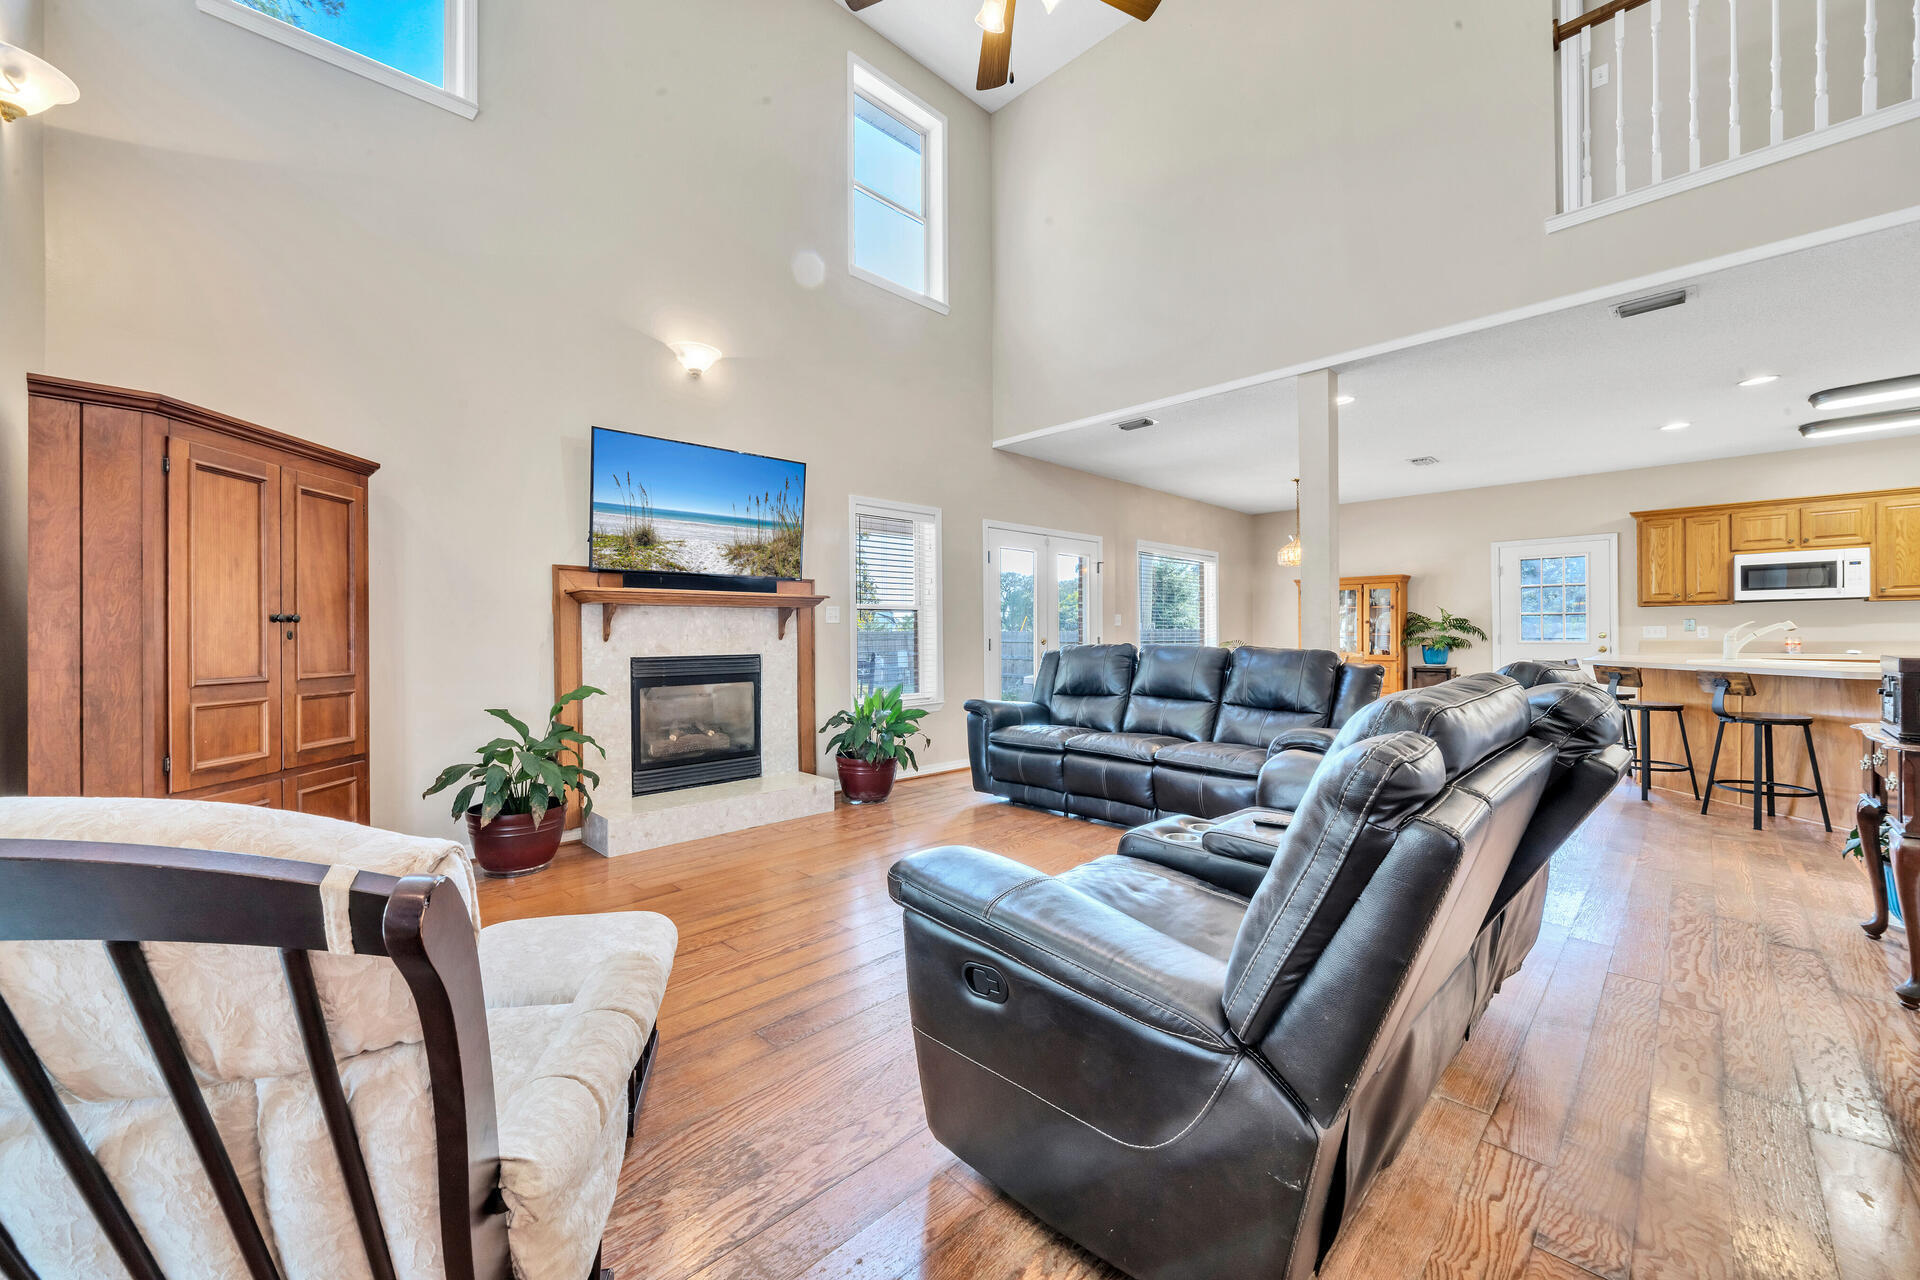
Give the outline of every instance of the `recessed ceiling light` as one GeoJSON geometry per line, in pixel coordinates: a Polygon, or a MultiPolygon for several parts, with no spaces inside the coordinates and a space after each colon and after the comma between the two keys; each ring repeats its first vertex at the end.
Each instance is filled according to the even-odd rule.
{"type": "Polygon", "coordinates": [[[1809,403],[1816,411],[1828,412],[1899,400],[1920,398],[1920,374],[1819,391],[1809,397],[1809,403]]]}
{"type": "Polygon", "coordinates": [[[1920,426],[1920,409],[1906,409],[1834,419],[1827,421],[1803,424],[1799,429],[1800,434],[1809,439],[1860,434],[1920,426]]]}
{"type": "Polygon", "coordinates": [[[1355,403],[1355,397],[1349,393],[1336,396],[1334,403],[1338,406],[1344,407],[1355,403]]]}
{"type": "Polygon", "coordinates": [[[1780,375],[1768,373],[1755,375],[1741,380],[1737,385],[1742,388],[1752,388],[1770,384],[1779,380],[1780,375]]]}
{"type": "Polygon", "coordinates": [[[1663,432],[1673,432],[1688,429],[1692,424],[1688,421],[1681,420],[1669,422],[1660,428],[1663,432]]]}

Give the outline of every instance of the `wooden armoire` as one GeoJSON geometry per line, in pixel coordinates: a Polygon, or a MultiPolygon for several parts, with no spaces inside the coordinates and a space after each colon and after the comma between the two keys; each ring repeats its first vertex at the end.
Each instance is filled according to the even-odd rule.
{"type": "Polygon", "coordinates": [[[169,796],[265,805],[366,822],[369,814],[367,485],[374,463],[167,397],[42,377],[29,378],[28,786],[35,795],[169,796]]]}

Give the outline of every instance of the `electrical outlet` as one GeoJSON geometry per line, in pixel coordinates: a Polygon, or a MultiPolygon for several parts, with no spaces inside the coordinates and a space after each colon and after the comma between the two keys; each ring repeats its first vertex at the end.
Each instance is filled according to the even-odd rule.
{"type": "Polygon", "coordinates": [[[1591,73],[1591,87],[1597,89],[1607,86],[1609,82],[1609,64],[1602,63],[1593,67],[1591,73]]]}
{"type": "Polygon", "coordinates": [[[1696,629],[1696,619],[1690,617],[1683,620],[1682,625],[1683,631],[1687,633],[1694,633],[1696,629]]]}
{"type": "Polygon", "coordinates": [[[1667,628],[1663,625],[1646,625],[1641,628],[1642,639],[1667,639],[1667,628]]]}
{"type": "Polygon", "coordinates": [[[829,624],[839,624],[841,620],[841,611],[839,606],[830,606],[824,606],[824,623],[829,624]]]}
{"type": "Polygon", "coordinates": [[[1118,628],[1123,625],[1123,618],[1121,613],[1115,613],[1113,616],[1113,627],[1118,628]]]}
{"type": "Polygon", "coordinates": [[[1695,631],[1696,638],[1705,639],[1709,637],[1709,628],[1703,625],[1697,627],[1695,631]]]}

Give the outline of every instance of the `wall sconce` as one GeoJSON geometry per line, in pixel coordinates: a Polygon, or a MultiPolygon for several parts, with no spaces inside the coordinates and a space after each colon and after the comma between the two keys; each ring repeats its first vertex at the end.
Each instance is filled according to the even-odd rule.
{"type": "Polygon", "coordinates": [[[70,103],[78,99],[79,91],[71,79],[47,62],[16,46],[0,42],[0,122],[12,122],[25,116],[37,114],[53,106],[70,103]]]}
{"type": "Polygon", "coordinates": [[[690,376],[698,378],[724,356],[720,350],[708,344],[693,342],[678,342],[670,344],[670,348],[690,376]]]}

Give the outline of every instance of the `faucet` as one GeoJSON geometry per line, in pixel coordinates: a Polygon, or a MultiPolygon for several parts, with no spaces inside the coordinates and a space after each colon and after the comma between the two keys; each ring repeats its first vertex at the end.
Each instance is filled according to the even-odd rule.
{"type": "Polygon", "coordinates": [[[1777,631],[1797,631],[1797,624],[1791,621],[1776,623],[1763,628],[1756,628],[1754,621],[1750,621],[1728,628],[1723,637],[1723,658],[1730,660],[1735,658],[1753,641],[1777,631]]]}

